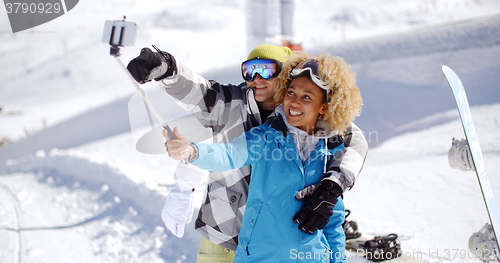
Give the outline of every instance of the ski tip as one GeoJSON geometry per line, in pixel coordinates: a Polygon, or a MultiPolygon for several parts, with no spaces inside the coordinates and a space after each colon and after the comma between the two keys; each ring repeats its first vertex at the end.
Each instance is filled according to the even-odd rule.
{"type": "Polygon", "coordinates": [[[452,73],[450,74],[455,74],[456,76],[456,73],[449,67],[445,65],[442,65],[442,70],[445,75],[448,73],[448,74],[452,73]]]}
{"type": "Polygon", "coordinates": [[[442,71],[444,72],[449,71],[453,71],[451,68],[445,65],[442,65],[442,71]]]}

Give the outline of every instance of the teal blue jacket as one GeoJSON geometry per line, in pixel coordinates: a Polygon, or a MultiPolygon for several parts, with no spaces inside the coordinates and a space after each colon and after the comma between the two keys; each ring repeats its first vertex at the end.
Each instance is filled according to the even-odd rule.
{"type": "MultiPolygon", "coordinates": [[[[252,129],[228,144],[195,144],[198,150],[198,157],[191,163],[203,169],[221,172],[242,167],[251,164],[251,177],[248,196],[234,262],[345,262],[345,236],[341,225],[345,218],[345,210],[343,201],[340,197],[338,202],[334,209],[334,213],[326,227],[311,234],[304,233],[298,229],[298,225],[293,222],[294,215],[300,210],[302,203],[295,199],[295,194],[306,187],[320,182],[324,174],[326,152],[328,164],[335,154],[345,148],[343,141],[339,135],[319,140],[315,150],[307,160],[303,163],[291,136],[288,132],[282,116],[278,115],[274,119],[252,129]]],[[[227,201],[231,202],[229,196],[227,201]]]]}

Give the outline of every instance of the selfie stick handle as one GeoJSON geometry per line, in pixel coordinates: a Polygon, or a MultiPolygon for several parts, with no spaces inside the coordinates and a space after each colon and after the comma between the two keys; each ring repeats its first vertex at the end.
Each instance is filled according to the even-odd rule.
{"type": "Polygon", "coordinates": [[[119,56],[115,56],[116,59],[124,71],[141,95],[144,101],[147,105],[153,114],[161,124],[163,127],[167,132],[171,140],[176,139],[177,139],[170,127],[168,125],[149,99],[139,85],[133,78],[130,73],[126,68],[122,61],[117,57],[119,56]]]}

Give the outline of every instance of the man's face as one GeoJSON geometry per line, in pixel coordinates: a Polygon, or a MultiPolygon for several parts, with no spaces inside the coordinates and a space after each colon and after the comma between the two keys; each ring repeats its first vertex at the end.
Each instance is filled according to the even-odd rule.
{"type": "Polygon", "coordinates": [[[266,80],[259,76],[261,75],[256,75],[254,80],[252,81],[247,81],[247,87],[252,89],[254,92],[254,96],[257,102],[264,103],[269,103],[273,101],[273,97],[276,92],[277,84],[277,79],[276,77],[269,80],[266,80]]]}

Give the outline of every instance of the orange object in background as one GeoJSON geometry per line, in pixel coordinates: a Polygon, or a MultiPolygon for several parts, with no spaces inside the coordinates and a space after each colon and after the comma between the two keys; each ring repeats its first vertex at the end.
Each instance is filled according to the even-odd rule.
{"type": "Polygon", "coordinates": [[[303,49],[301,45],[301,43],[295,44],[293,44],[288,41],[284,39],[282,39],[282,44],[283,46],[287,46],[289,48],[293,51],[303,51],[303,49]]]}

